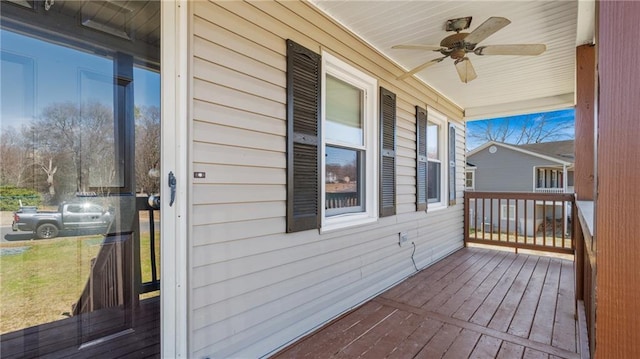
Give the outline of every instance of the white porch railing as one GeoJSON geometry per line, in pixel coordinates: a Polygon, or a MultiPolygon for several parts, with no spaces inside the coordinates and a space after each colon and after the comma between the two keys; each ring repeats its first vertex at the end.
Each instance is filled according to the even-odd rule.
{"type": "Polygon", "coordinates": [[[535,188],[534,191],[536,193],[564,193],[564,189],[562,188],[535,188]]]}

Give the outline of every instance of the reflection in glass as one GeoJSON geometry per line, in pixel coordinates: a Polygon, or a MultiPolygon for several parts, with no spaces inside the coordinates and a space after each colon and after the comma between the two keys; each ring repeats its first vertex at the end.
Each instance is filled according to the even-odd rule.
{"type": "Polygon", "coordinates": [[[327,215],[334,215],[343,213],[358,212],[363,212],[363,184],[361,159],[362,151],[326,146],[325,197],[325,209],[327,209],[327,215]]]}
{"type": "Polygon", "coordinates": [[[436,202],[440,202],[440,197],[441,193],[440,186],[440,177],[441,163],[429,161],[428,164],[428,202],[431,203],[436,202]]]}
{"type": "Polygon", "coordinates": [[[80,168],[78,175],[79,192],[84,193],[97,189],[100,194],[108,194],[108,188],[124,186],[123,168],[116,168],[116,146],[114,138],[115,134],[113,107],[113,75],[107,75],[83,69],[79,71],[81,106],[78,126],[80,130],[75,140],[79,142],[79,147],[82,153],[76,168],[80,168]]]}
{"type": "Polygon", "coordinates": [[[427,155],[429,159],[439,159],[439,150],[438,139],[439,126],[431,122],[428,122],[427,131],[427,155]]]}
{"type": "MultiPolygon", "coordinates": [[[[73,351],[93,340],[90,350],[109,345],[108,335],[133,340],[139,323],[156,335],[145,335],[144,356],[154,356],[150,348],[159,343],[159,302],[157,298],[147,299],[148,292],[159,289],[159,212],[139,216],[135,189],[145,193],[159,193],[159,77],[159,28],[160,2],[69,1],[51,2],[41,12],[2,12],[0,82],[0,196],[4,197],[2,212],[14,213],[10,220],[17,224],[0,245],[0,341],[14,340],[15,357],[51,357],[84,356],[73,351]],[[136,180],[138,154],[142,158],[145,182],[136,180]],[[29,228],[25,219],[36,215],[48,217],[50,222],[33,222],[29,228]],[[138,320],[144,311],[145,321],[138,320]]],[[[122,349],[119,355],[141,357],[136,348],[122,349]]],[[[2,3],[9,9],[14,3],[2,3]]],[[[3,345],[3,355],[10,349],[3,345]]]]}
{"type": "Polygon", "coordinates": [[[326,119],[324,131],[326,140],[340,142],[345,144],[358,145],[363,145],[363,116],[362,111],[363,103],[363,90],[339,80],[331,76],[327,76],[326,87],[326,119]]]}

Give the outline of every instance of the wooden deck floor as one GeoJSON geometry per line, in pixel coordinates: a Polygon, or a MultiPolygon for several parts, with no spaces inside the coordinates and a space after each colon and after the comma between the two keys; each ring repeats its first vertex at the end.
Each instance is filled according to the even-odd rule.
{"type": "Polygon", "coordinates": [[[332,322],[277,354],[277,358],[519,358],[578,358],[574,301],[574,283],[573,262],[569,260],[478,248],[465,248],[413,276],[353,311],[332,322]]]}
{"type": "Polygon", "coordinates": [[[120,358],[158,358],[160,354],[160,297],[142,300],[139,307],[135,312],[133,320],[134,324],[133,330],[129,331],[127,335],[118,336],[99,344],[86,347],[79,346],[76,336],[78,332],[78,317],[73,317],[13,332],[0,335],[0,359],[17,358],[23,359],[28,358],[120,358]]]}

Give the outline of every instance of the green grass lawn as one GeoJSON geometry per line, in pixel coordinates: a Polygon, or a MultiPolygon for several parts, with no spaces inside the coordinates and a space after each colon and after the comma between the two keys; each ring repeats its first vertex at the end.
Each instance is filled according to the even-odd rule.
{"type": "MultiPolygon", "coordinates": [[[[69,317],[73,305],[78,299],[88,279],[91,259],[97,255],[102,241],[102,235],[93,236],[63,237],[47,240],[38,240],[4,243],[0,245],[3,250],[11,250],[13,254],[6,254],[0,257],[0,334],[69,317]]],[[[142,278],[143,282],[151,279],[151,265],[148,233],[143,233],[141,238],[142,278]]],[[[159,268],[160,241],[157,233],[156,248],[157,263],[159,268]]]]}

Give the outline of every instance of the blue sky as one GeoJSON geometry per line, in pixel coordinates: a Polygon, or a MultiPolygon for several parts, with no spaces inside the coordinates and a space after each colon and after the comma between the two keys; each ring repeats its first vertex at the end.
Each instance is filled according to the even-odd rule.
{"type": "MultiPolygon", "coordinates": [[[[2,127],[9,126],[19,127],[38,117],[44,108],[54,103],[68,102],[79,103],[91,100],[113,105],[113,62],[108,57],[77,50],[21,35],[2,29],[0,33],[0,43],[2,47],[2,61],[0,67],[0,90],[1,106],[0,119],[2,127]]],[[[160,77],[158,73],[140,68],[134,68],[134,101],[137,106],[160,106],[160,77]]]]}
{"type": "Polygon", "coordinates": [[[481,145],[487,141],[476,139],[474,135],[481,136],[489,123],[493,128],[500,127],[508,127],[514,130],[512,135],[508,137],[505,142],[510,143],[516,143],[519,132],[519,129],[525,121],[537,121],[544,120],[544,130],[554,131],[549,141],[574,139],[575,110],[572,108],[560,110],[523,115],[512,116],[490,119],[476,120],[467,122],[467,150],[471,150],[481,145]],[[560,127],[562,130],[555,130],[560,127]]]}

